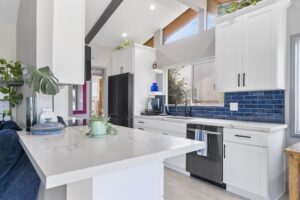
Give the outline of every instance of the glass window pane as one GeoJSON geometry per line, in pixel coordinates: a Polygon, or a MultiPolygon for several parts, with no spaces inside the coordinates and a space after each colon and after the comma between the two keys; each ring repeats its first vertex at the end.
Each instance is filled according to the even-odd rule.
{"type": "Polygon", "coordinates": [[[217,15],[212,14],[208,14],[207,17],[207,29],[211,29],[215,27],[215,21],[217,17],[215,16],[217,15]]]}
{"type": "Polygon", "coordinates": [[[165,40],[165,44],[182,39],[186,37],[194,35],[198,33],[199,33],[199,17],[196,17],[190,22],[182,28],[180,29],[172,35],[165,40]]]}
{"type": "Polygon", "coordinates": [[[295,100],[296,108],[295,106],[296,114],[295,113],[296,121],[296,129],[297,133],[300,133],[300,116],[299,118],[300,108],[299,104],[300,102],[300,86],[299,88],[300,80],[299,82],[300,74],[300,39],[298,40],[296,40],[295,51],[295,72],[296,70],[295,84],[296,102],[295,100]]]}
{"type": "Polygon", "coordinates": [[[187,101],[188,105],[189,104],[191,103],[192,93],[192,64],[187,66],[178,67],[174,68],[170,68],[168,71],[168,103],[171,104],[183,104],[187,101]]]}
{"type": "Polygon", "coordinates": [[[215,62],[213,61],[197,64],[194,65],[194,72],[193,81],[194,79],[193,88],[193,103],[196,104],[223,104],[224,102],[224,94],[222,93],[216,92],[215,87],[216,79],[215,66],[215,62]]]}

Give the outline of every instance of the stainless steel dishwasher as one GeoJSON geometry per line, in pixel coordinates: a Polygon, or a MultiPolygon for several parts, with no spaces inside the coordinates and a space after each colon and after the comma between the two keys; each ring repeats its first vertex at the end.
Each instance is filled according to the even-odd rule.
{"type": "Polygon", "coordinates": [[[187,138],[190,139],[195,140],[196,130],[200,130],[204,131],[207,135],[207,156],[201,156],[197,154],[197,151],[195,152],[188,153],[186,157],[186,168],[188,172],[190,172],[191,176],[202,180],[218,186],[225,189],[226,185],[223,182],[223,127],[209,126],[205,125],[193,124],[187,124],[187,138]]]}

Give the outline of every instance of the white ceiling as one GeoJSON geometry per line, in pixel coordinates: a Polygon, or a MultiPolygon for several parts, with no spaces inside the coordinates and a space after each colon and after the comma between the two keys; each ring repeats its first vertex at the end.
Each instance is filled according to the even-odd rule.
{"type": "MultiPolygon", "coordinates": [[[[91,43],[94,44],[114,48],[120,44],[124,38],[122,37],[122,33],[126,32],[128,35],[128,39],[136,43],[143,43],[153,36],[154,32],[164,27],[176,18],[186,10],[188,7],[175,0],[124,0],[123,2],[104,26],[91,43]],[[156,4],[156,10],[151,10],[149,9],[152,4],[156,4]]],[[[86,0],[86,32],[88,32],[105,9],[110,2],[110,0],[86,0]]]]}
{"type": "Polygon", "coordinates": [[[20,0],[0,0],[0,23],[10,24],[12,25],[16,25],[18,16],[19,8],[19,6],[20,0]]]}

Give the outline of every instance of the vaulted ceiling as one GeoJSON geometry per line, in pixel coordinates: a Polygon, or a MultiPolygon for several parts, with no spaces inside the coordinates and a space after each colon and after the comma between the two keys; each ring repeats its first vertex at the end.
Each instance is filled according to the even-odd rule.
{"type": "MultiPolygon", "coordinates": [[[[113,48],[120,44],[124,38],[122,36],[123,32],[127,34],[127,38],[132,41],[138,43],[143,43],[153,36],[153,33],[159,29],[164,27],[185,11],[189,7],[175,0],[124,0],[123,2],[107,22],[96,36],[91,43],[94,44],[113,48]],[[150,5],[155,5],[156,9],[150,10],[150,5]]],[[[86,0],[86,33],[89,32],[92,27],[97,20],[111,1],[109,0],[86,0]]]]}

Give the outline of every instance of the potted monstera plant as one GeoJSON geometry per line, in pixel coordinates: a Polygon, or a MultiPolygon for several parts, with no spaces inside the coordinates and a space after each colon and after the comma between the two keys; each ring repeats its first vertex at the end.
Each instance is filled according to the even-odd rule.
{"type": "Polygon", "coordinates": [[[40,93],[46,95],[51,95],[53,96],[59,93],[59,87],[58,80],[54,75],[50,68],[48,66],[37,69],[37,68],[32,66],[29,66],[24,68],[25,72],[26,70],[25,82],[33,91],[33,95],[29,97],[26,98],[26,106],[27,104],[26,113],[26,127],[27,131],[30,131],[31,127],[37,123],[36,97],[36,93],[40,93]]]}

